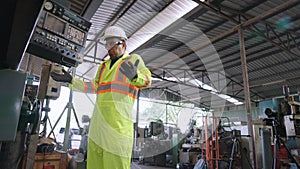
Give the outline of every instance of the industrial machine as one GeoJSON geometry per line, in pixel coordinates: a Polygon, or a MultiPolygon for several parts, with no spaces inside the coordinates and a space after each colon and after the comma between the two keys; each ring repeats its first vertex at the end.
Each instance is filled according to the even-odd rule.
{"type": "Polygon", "coordinates": [[[138,137],[137,144],[134,150],[133,154],[133,158],[138,159],[140,163],[148,165],[161,166],[175,166],[173,161],[174,161],[173,157],[177,159],[177,153],[175,156],[173,152],[176,148],[176,153],[177,151],[174,140],[176,134],[172,127],[165,124],[160,120],[157,120],[155,121],[150,122],[149,127],[141,128],[138,129],[138,137]]]}
{"type": "Polygon", "coordinates": [[[27,49],[27,52],[37,56],[68,67],[76,66],[83,61],[83,53],[84,47],[86,40],[87,33],[91,25],[91,23],[79,16],[71,12],[63,6],[53,0],[47,0],[44,4],[42,11],[38,19],[36,27],[27,49]]]}
{"type": "MultiPolygon", "coordinates": [[[[65,7],[61,5],[59,0],[47,0],[43,1],[39,0],[24,1],[20,0],[16,0],[3,6],[4,10],[6,8],[5,16],[1,17],[5,24],[2,38],[4,45],[1,47],[0,66],[1,95],[0,100],[2,104],[0,116],[1,127],[0,132],[0,168],[40,168],[41,166],[33,166],[33,161],[38,160],[43,167],[48,156],[38,156],[34,157],[37,149],[38,131],[40,123],[45,123],[48,119],[41,120],[41,112],[46,114],[50,111],[49,104],[49,99],[55,99],[59,97],[61,84],[56,82],[49,76],[52,71],[60,73],[62,66],[72,67],[76,66],[83,61],[83,52],[87,34],[91,24],[81,17],[71,12],[65,7]],[[19,63],[26,52],[53,62],[45,64],[42,71],[41,77],[35,79],[36,83],[40,79],[39,85],[32,83],[32,75],[18,71],[19,63]],[[24,161],[27,162],[24,166],[24,161]],[[36,148],[31,149],[32,146],[36,148]]],[[[56,159],[60,160],[63,154],[66,157],[64,153],[58,153],[56,159]]],[[[55,169],[59,165],[53,164],[55,169]]]]}
{"type": "Polygon", "coordinates": [[[249,168],[249,164],[246,160],[245,153],[242,151],[244,147],[242,140],[243,135],[242,135],[240,130],[235,129],[231,127],[229,119],[225,117],[217,117],[203,116],[202,127],[197,127],[193,125],[190,126],[190,133],[188,134],[179,150],[179,162],[176,167],[178,169],[203,169],[212,168],[225,169],[242,168],[246,169],[249,168]]]}
{"type": "MultiPolygon", "coordinates": [[[[266,125],[272,126],[273,132],[273,143],[272,147],[273,151],[272,150],[273,161],[269,162],[266,160],[262,161],[268,164],[268,168],[272,167],[273,168],[280,168],[282,161],[286,161],[287,165],[293,165],[300,169],[299,156],[298,150],[300,145],[297,140],[300,132],[299,121],[300,123],[300,113],[299,108],[300,102],[296,101],[300,98],[289,95],[289,89],[288,85],[283,85],[283,90],[284,98],[274,98],[270,104],[264,110],[265,115],[268,117],[264,119],[266,125]],[[278,104],[272,104],[276,102],[278,104]]],[[[269,145],[265,148],[270,149],[269,145]]],[[[268,155],[272,154],[270,152],[268,155]]]]}
{"type": "Polygon", "coordinates": [[[184,142],[181,146],[179,150],[179,164],[177,165],[181,166],[177,168],[181,168],[184,169],[194,168],[194,164],[195,165],[202,154],[201,146],[200,142],[201,134],[200,136],[201,131],[200,128],[196,127],[196,121],[194,120],[192,120],[189,127],[189,131],[184,140],[184,142]]]}
{"type": "Polygon", "coordinates": [[[24,73],[19,72],[12,70],[1,70],[0,73],[1,78],[0,82],[2,91],[1,92],[2,95],[0,100],[2,104],[1,111],[0,116],[1,114],[0,122],[1,126],[0,135],[0,163],[2,168],[20,168],[22,163],[23,156],[28,148],[29,141],[31,134],[36,134],[36,130],[38,126],[40,117],[41,109],[40,102],[37,98],[38,86],[32,84],[30,79],[31,77],[24,73]],[[9,80],[6,79],[11,79],[14,81],[14,85],[11,85],[9,80]]]}

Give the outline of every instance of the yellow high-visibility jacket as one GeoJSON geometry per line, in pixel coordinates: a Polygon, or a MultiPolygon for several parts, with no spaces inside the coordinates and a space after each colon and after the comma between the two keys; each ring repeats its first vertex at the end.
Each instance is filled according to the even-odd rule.
{"type": "Polygon", "coordinates": [[[126,52],[121,58],[117,60],[115,64],[110,69],[111,60],[104,61],[99,67],[96,75],[93,81],[89,82],[85,82],[79,79],[73,78],[71,87],[75,91],[79,91],[93,93],[97,94],[96,102],[90,124],[88,154],[88,169],[104,169],[109,168],[107,169],[119,168],[117,169],[129,168],[133,142],[133,127],[132,110],[134,102],[137,97],[137,93],[139,89],[146,88],[151,85],[151,73],[144,63],[142,59],[139,55],[135,54],[130,55],[126,52]],[[121,63],[130,61],[134,64],[137,59],[139,59],[139,64],[137,70],[137,78],[131,81],[123,74],[119,70],[121,63]],[[97,159],[100,161],[91,161],[90,159],[97,159]],[[121,163],[119,164],[111,164],[113,163],[121,163]],[[97,152],[94,154],[91,152],[97,152]],[[103,151],[105,152],[103,156],[103,151]]]}

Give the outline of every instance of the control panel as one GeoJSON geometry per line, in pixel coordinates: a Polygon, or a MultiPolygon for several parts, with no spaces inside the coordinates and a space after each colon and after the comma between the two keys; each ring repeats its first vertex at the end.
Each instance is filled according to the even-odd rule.
{"type": "Polygon", "coordinates": [[[76,66],[83,61],[83,56],[84,46],[86,41],[87,33],[92,23],[66,9],[59,4],[51,0],[47,0],[44,4],[43,9],[38,19],[34,32],[27,48],[27,52],[39,57],[70,67],[72,66],[76,66]]]}

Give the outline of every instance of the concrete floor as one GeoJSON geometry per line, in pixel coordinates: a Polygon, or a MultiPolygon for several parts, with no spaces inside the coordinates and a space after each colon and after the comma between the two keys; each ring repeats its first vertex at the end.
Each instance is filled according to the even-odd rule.
{"type": "Polygon", "coordinates": [[[143,165],[139,164],[136,162],[132,162],[131,165],[131,169],[172,169],[169,167],[163,167],[157,166],[143,165]]]}

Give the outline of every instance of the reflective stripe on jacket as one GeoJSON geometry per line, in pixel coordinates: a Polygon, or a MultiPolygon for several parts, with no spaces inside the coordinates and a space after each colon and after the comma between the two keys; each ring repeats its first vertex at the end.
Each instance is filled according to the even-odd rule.
{"type": "MultiPolygon", "coordinates": [[[[103,93],[99,89],[100,86],[107,82],[120,84],[118,85],[111,85],[111,87],[116,87],[118,86],[124,89],[125,88],[121,86],[120,82],[124,82],[122,83],[127,87],[130,85],[131,88],[136,91],[139,89],[146,88],[150,86],[151,84],[151,73],[147,67],[145,66],[143,61],[139,55],[135,54],[130,55],[126,52],[113,66],[112,68],[108,68],[110,67],[111,60],[104,61],[99,67],[96,75],[94,79],[90,82],[84,82],[81,80],[74,78],[72,84],[74,85],[71,85],[74,91],[80,91],[88,93],[98,93],[96,94],[103,93]],[[138,77],[132,81],[131,81],[124,75],[119,71],[120,64],[125,61],[127,62],[130,61],[133,63],[138,59],[140,60],[138,67],[137,73],[138,77]]],[[[117,88],[110,88],[116,92],[122,90],[114,90],[119,88],[117,88]]],[[[123,93],[125,92],[127,91],[123,91],[123,93]]]]}
{"type": "Polygon", "coordinates": [[[96,93],[97,95],[96,103],[90,125],[90,129],[89,138],[93,140],[93,142],[103,149],[117,155],[121,156],[130,157],[132,149],[133,137],[133,127],[132,110],[134,102],[137,96],[138,89],[146,88],[151,85],[151,72],[146,67],[142,59],[139,55],[135,54],[130,55],[126,52],[120,59],[116,61],[114,65],[110,68],[111,60],[104,61],[99,67],[94,80],[87,82],[74,78],[71,86],[74,91],[79,91],[92,93],[96,93]],[[130,81],[124,74],[119,71],[120,66],[122,62],[131,62],[134,64],[137,59],[139,59],[139,64],[137,70],[137,78],[130,81]]]}

